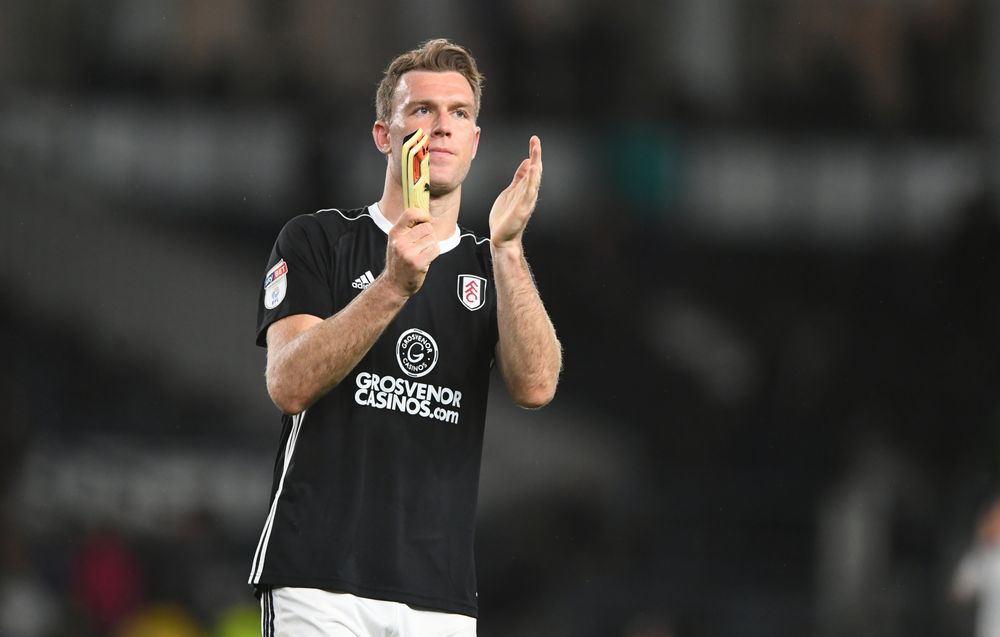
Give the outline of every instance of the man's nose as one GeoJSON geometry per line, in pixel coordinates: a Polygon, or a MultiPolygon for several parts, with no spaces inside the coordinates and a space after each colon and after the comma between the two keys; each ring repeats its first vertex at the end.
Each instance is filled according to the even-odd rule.
{"type": "Polygon", "coordinates": [[[435,117],[431,132],[432,136],[450,136],[451,132],[451,127],[448,114],[443,114],[435,117]]]}

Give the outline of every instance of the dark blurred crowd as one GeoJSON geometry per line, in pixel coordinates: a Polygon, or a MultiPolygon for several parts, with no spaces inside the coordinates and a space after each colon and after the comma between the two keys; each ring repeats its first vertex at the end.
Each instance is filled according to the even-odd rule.
{"type": "MultiPolygon", "coordinates": [[[[631,489],[611,505],[585,497],[518,501],[482,518],[478,539],[482,635],[606,637],[972,635],[972,610],[948,596],[952,574],[981,509],[996,494],[1000,452],[1000,215],[988,184],[976,198],[954,208],[952,224],[930,242],[897,236],[855,246],[717,241],[650,218],[641,193],[630,193],[631,208],[615,209],[621,192],[605,192],[590,211],[568,211],[590,221],[558,232],[530,232],[527,246],[542,291],[567,351],[559,399],[582,407],[637,453],[628,460],[631,489]]],[[[868,138],[976,140],[990,132],[986,1],[684,0],[608,3],[551,0],[486,3],[437,2],[428,10],[389,0],[374,0],[363,10],[332,2],[42,0],[0,4],[0,80],[15,93],[56,95],[59,100],[98,95],[292,109],[316,138],[302,162],[308,188],[276,206],[270,223],[228,226],[215,240],[266,248],[290,210],[323,208],[335,194],[323,132],[345,119],[370,120],[372,91],[385,60],[412,42],[413,27],[469,44],[487,75],[485,119],[570,121],[584,137],[596,127],[620,146],[607,150],[630,174],[644,169],[644,124],[714,134],[756,130],[775,137],[840,134],[868,138]]],[[[72,445],[92,433],[168,436],[197,422],[235,439],[243,435],[222,406],[188,401],[161,388],[157,377],[93,351],[61,324],[21,314],[16,298],[0,293],[0,327],[7,336],[0,385],[4,424],[0,430],[0,636],[238,637],[258,631],[255,601],[244,581],[258,527],[233,531],[217,524],[211,511],[200,511],[156,533],[69,520],[60,528],[41,529],[21,517],[19,476],[26,454],[46,439],[72,445]]],[[[609,178],[607,188],[632,188],[653,178],[609,178]]],[[[502,423],[489,423],[490,435],[503,436],[502,423]]],[[[654,183],[647,197],[660,198],[662,184],[654,183]]]]}
{"type": "Polygon", "coordinates": [[[981,124],[986,94],[991,10],[985,0],[868,1],[862,0],[762,0],[751,5],[727,1],[665,0],[656,3],[618,2],[613,9],[592,0],[551,0],[468,3],[444,0],[417,9],[397,0],[375,0],[362,9],[348,4],[301,0],[279,3],[262,0],[225,0],[214,3],[104,0],[83,4],[67,0],[42,0],[30,3],[7,3],[0,27],[6,47],[0,77],[18,88],[58,90],[73,94],[129,94],[178,100],[251,100],[262,103],[289,103],[317,120],[371,112],[372,89],[386,59],[428,31],[457,39],[470,47],[488,76],[486,119],[567,117],[584,124],[635,118],[650,120],[676,119],[679,125],[769,126],[777,130],[883,132],[955,135],[974,133],[981,124]],[[694,39],[685,34],[720,36],[720,41],[694,39]]]}

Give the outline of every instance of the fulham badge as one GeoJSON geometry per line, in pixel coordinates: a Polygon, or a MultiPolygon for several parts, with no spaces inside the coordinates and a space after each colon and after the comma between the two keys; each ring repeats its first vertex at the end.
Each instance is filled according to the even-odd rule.
{"type": "Polygon", "coordinates": [[[486,278],[468,274],[459,274],[458,279],[457,293],[460,301],[465,307],[471,311],[479,310],[485,304],[485,291],[487,283],[486,278]]]}

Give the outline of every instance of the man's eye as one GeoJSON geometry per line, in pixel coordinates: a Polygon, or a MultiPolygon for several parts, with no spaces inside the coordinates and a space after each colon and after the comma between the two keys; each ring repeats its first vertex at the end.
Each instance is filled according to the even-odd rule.
{"type": "Polygon", "coordinates": [[[456,110],[455,113],[456,117],[462,118],[466,118],[468,117],[468,113],[464,110],[456,110]]]}
{"type": "Polygon", "coordinates": [[[416,112],[420,114],[425,114],[429,113],[429,108],[426,106],[421,106],[417,107],[416,112]]]}

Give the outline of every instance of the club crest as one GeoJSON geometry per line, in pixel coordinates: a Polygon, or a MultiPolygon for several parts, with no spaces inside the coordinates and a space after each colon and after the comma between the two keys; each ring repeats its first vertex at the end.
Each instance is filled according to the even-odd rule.
{"type": "Polygon", "coordinates": [[[486,295],[485,293],[487,282],[485,278],[468,274],[460,274],[458,277],[457,294],[460,301],[465,307],[471,311],[479,310],[484,304],[486,295]]]}

